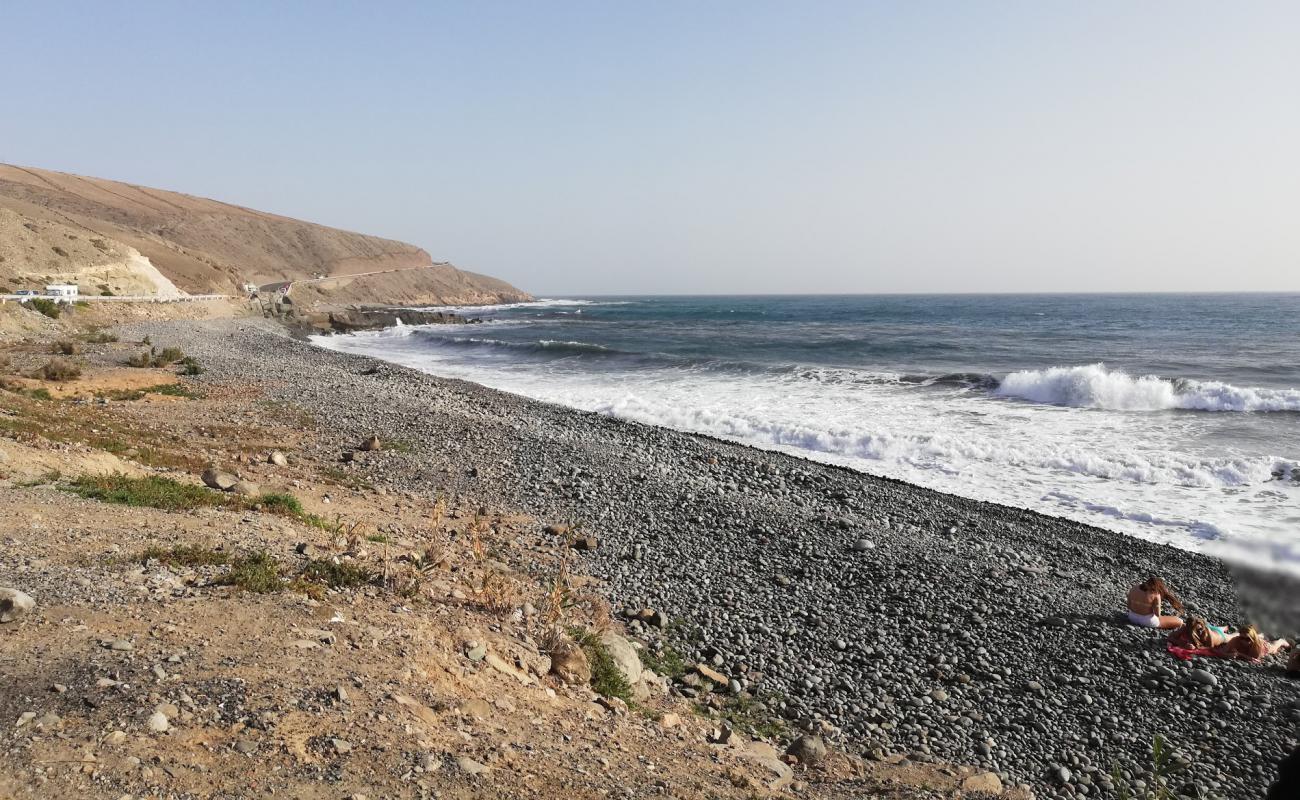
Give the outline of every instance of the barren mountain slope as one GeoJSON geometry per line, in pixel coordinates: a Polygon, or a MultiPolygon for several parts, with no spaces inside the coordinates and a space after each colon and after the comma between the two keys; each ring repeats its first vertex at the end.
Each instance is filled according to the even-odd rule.
{"type": "MultiPolygon", "coordinates": [[[[269,282],[413,268],[433,265],[426,251],[406,243],[340,230],[198,197],[112,181],[30,168],[0,164],[0,208],[7,208],[36,223],[56,223],[121,246],[135,248],[183,291],[229,293],[244,283],[264,284],[269,282]]],[[[405,273],[408,282],[418,285],[422,279],[438,285],[425,291],[451,302],[484,296],[485,283],[457,282],[456,272],[418,270],[405,273]]],[[[490,300],[526,298],[525,294],[502,282],[490,300]]],[[[361,290],[355,302],[381,303],[394,301],[361,290]]],[[[372,288],[383,291],[383,281],[375,281],[372,288]]]]}

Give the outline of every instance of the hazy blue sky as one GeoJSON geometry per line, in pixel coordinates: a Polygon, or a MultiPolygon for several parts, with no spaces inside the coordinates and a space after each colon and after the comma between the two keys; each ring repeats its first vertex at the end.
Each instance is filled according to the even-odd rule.
{"type": "Polygon", "coordinates": [[[0,160],[185,191],[418,244],[439,258],[508,279],[536,293],[1300,289],[1300,3],[1108,2],[603,2],[329,3],[4,3],[0,21],[0,160]]]}

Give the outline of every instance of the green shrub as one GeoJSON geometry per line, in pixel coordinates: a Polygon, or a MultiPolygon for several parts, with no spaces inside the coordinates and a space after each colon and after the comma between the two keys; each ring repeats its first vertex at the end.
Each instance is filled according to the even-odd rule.
{"type": "Polygon", "coordinates": [[[147,387],[142,390],[145,393],[150,393],[192,399],[195,397],[194,393],[186,387],[177,383],[168,383],[147,387]]]}
{"type": "Polygon", "coordinates": [[[251,502],[260,507],[264,511],[290,517],[299,518],[306,516],[299,500],[292,495],[285,493],[265,493],[254,498],[251,502]]]}
{"type": "Polygon", "coordinates": [[[366,568],[351,562],[338,563],[325,559],[317,559],[307,562],[299,577],[306,581],[325,584],[331,588],[346,588],[364,585],[374,580],[374,573],[366,568]]]}
{"type": "Polygon", "coordinates": [[[591,670],[591,685],[593,690],[603,697],[620,699],[629,704],[633,703],[632,688],[625,675],[621,672],[606,646],[594,632],[577,628],[571,628],[570,633],[578,644],[582,647],[588,658],[591,670]]]}
{"type": "Polygon", "coordinates": [[[281,568],[277,560],[263,550],[248,555],[237,558],[232,562],[230,570],[215,582],[221,585],[232,585],[244,590],[256,593],[270,593],[280,591],[286,586],[280,574],[281,568]]]}
{"type": "Polygon", "coordinates": [[[58,382],[74,380],[80,377],[81,369],[77,365],[60,358],[56,358],[51,360],[38,371],[37,376],[45,380],[58,382]]]}
{"type": "Polygon", "coordinates": [[[60,316],[61,310],[61,305],[52,300],[45,298],[33,298],[25,302],[32,309],[52,319],[56,319],[60,316]]]}
{"type": "Polygon", "coordinates": [[[224,565],[230,562],[227,554],[214,548],[195,545],[176,545],[169,547],[154,545],[145,549],[140,555],[138,560],[145,561],[152,559],[157,560],[169,566],[198,567],[203,566],[224,565]]]}
{"type": "Polygon", "coordinates": [[[182,369],[181,374],[188,376],[196,376],[201,374],[206,370],[193,358],[187,356],[181,360],[182,369]]]}
{"type": "Polygon", "coordinates": [[[119,473],[108,475],[89,475],[78,477],[65,486],[68,490],[83,497],[110,503],[167,510],[182,510],[223,505],[230,501],[226,496],[205,487],[180,482],[162,476],[132,477],[119,473]]]}
{"type": "Polygon", "coordinates": [[[114,343],[120,340],[117,336],[106,331],[100,330],[95,330],[83,336],[84,340],[89,343],[103,344],[104,343],[114,343]]]}
{"type": "Polygon", "coordinates": [[[164,367],[180,361],[185,357],[183,352],[179,348],[169,347],[164,349],[153,357],[153,366],[158,367],[164,367]]]}

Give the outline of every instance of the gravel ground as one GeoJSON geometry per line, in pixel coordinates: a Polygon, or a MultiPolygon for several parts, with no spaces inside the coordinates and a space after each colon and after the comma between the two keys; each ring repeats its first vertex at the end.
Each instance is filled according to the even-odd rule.
{"type": "Polygon", "coordinates": [[[449,491],[551,520],[578,523],[601,544],[584,555],[592,572],[608,581],[615,607],[655,607],[673,620],[666,633],[688,658],[710,662],[783,716],[800,723],[827,722],[849,749],[981,765],[1046,797],[1110,796],[1113,768],[1142,780],[1150,771],[1152,737],[1165,735],[1188,766],[1174,782],[1181,796],[1259,797],[1300,735],[1300,685],[1285,676],[1280,658],[1261,666],[1209,660],[1185,665],[1163,652],[1163,634],[1120,624],[1124,591],[1147,574],[1163,574],[1196,612],[1217,623],[1234,623],[1241,612],[1229,571],[1212,559],[1041,514],[961,498],[748,447],[582,413],[293,341],[269,321],[237,321],[136,325],[130,335],[150,334],[157,346],[179,346],[209,369],[202,379],[260,384],[270,397],[300,404],[315,414],[343,450],[373,432],[403,446],[383,457],[340,466],[409,491],[449,491]]]}

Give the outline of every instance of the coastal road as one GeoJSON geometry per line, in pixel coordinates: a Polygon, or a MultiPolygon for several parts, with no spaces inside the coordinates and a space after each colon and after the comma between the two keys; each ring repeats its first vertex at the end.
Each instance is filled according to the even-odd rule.
{"type": "MultiPolygon", "coordinates": [[[[162,297],[151,295],[143,295],[99,296],[95,295],[79,296],[75,298],[74,302],[170,302],[189,302],[229,298],[231,295],[217,294],[201,294],[197,295],[184,295],[173,297],[162,297]]],[[[30,295],[0,294],[0,301],[6,301],[13,300],[21,302],[37,299],[57,299],[44,295],[30,295]]],[[[58,298],[59,302],[67,302],[66,298],[58,298]]]]}
{"type": "Polygon", "coordinates": [[[258,287],[259,292],[272,292],[281,291],[290,292],[294,284],[322,283],[358,277],[426,269],[439,266],[450,266],[450,262],[436,262],[432,264],[410,267],[345,274],[314,278],[272,282],[258,287]]]}

